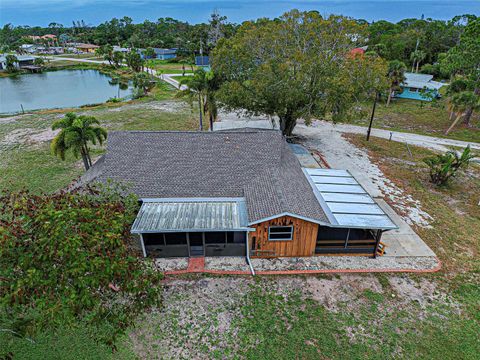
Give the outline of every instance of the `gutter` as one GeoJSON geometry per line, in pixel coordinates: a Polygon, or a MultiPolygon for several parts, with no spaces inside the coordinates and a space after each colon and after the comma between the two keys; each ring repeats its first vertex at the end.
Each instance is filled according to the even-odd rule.
{"type": "Polygon", "coordinates": [[[246,261],[249,266],[250,270],[252,275],[255,276],[255,271],[251,262],[249,251],[249,233],[247,230],[246,235],[246,261]]]}

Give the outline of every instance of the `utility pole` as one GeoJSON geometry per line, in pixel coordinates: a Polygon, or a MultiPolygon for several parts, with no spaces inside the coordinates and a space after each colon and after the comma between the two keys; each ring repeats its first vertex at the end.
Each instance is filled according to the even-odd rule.
{"type": "Polygon", "coordinates": [[[378,100],[379,96],[379,95],[378,91],[376,91],[371,116],[369,126],[368,128],[366,140],[369,141],[372,127],[374,116],[376,108],[376,104],[378,100]]]}

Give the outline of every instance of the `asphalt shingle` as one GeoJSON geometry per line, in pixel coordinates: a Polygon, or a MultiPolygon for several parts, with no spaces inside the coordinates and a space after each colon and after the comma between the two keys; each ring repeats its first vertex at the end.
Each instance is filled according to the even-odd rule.
{"type": "Polygon", "coordinates": [[[133,192],[142,198],[230,197],[245,197],[249,222],[253,222],[287,212],[320,222],[329,223],[306,178],[297,159],[278,130],[253,130],[210,132],[163,132],[141,131],[113,131],[109,133],[107,152],[99,166],[95,165],[82,178],[82,182],[111,180],[127,183],[133,192]]]}

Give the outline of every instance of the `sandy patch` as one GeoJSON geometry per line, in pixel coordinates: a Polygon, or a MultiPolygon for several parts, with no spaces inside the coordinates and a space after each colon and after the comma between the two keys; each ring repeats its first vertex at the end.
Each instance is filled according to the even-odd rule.
{"type": "Polygon", "coordinates": [[[51,140],[58,134],[60,130],[56,130],[54,131],[49,128],[41,130],[32,128],[25,128],[21,129],[17,129],[13,130],[6,134],[4,138],[0,142],[0,147],[7,147],[14,146],[19,144],[26,145],[33,145],[51,140]]]}

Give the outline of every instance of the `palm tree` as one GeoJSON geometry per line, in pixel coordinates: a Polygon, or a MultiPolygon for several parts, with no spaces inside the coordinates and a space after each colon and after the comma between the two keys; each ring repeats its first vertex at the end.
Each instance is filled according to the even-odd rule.
{"type": "Polygon", "coordinates": [[[199,69],[194,72],[194,75],[182,80],[179,84],[187,86],[187,88],[179,92],[177,96],[181,97],[185,97],[192,103],[198,100],[199,112],[199,129],[203,131],[203,117],[208,115],[210,124],[210,130],[213,130],[213,123],[216,119],[218,114],[218,108],[215,97],[215,93],[219,87],[219,80],[212,71],[205,72],[203,69],[199,69]]]}
{"type": "Polygon", "coordinates": [[[480,101],[473,91],[463,91],[453,95],[450,99],[449,104],[449,108],[452,112],[456,114],[456,118],[447,130],[446,129],[445,135],[447,135],[454,127],[465,114],[466,111],[470,109],[476,110],[480,109],[480,101]]]}
{"type": "Polygon", "coordinates": [[[419,69],[419,64],[426,58],[426,54],[424,51],[420,50],[415,50],[415,51],[411,53],[410,58],[412,61],[412,73],[416,68],[416,73],[418,73],[419,69]]]}
{"type": "Polygon", "coordinates": [[[65,117],[54,122],[52,126],[52,130],[61,129],[60,133],[54,138],[51,144],[51,148],[54,155],[58,156],[64,161],[67,150],[71,150],[76,158],[81,155],[86,171],[92,166],[92,162],[88,146],[88,142],[92,142],[95,146],[98,140],[101,146],[107,137],[107,131],[103,128],[94,125],[98,125],[99,121],[95,118],[91,116],[87,116],[83,115],[79,116],[73,113],[67,113],[65,117]]]}
{"type": "Polygon", "coordinates": [[[402,61],[394,60],[389,63],[388,68],[388,73],[387,75],[390,81],[390,86],[386,106],[389,106],[393,92],[401,90],[401,84],[404,82],[405,78],[406,65],[402,61]]]}
{"type": "Polygon", "coordinates": [[[18,63],[18,59],[15,55],[9,54],[5,56],[6,64],[6,71],[10,73],[15,72],[16,70],[16,65],[14,64],[18,63]]]}
{"type": "Polygon", "coordinates": [[[136,73],[133,78],[133,85],[135,88],[140,90],[141,95],[145,94],[155,85],[155,81],[153,77],[146,73],[142,72],[140,73],[136,73]]]}

